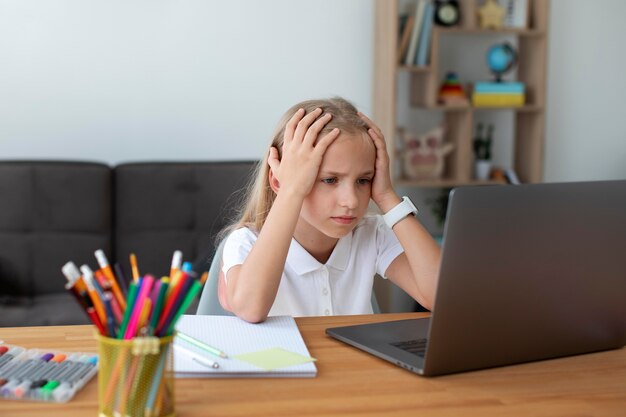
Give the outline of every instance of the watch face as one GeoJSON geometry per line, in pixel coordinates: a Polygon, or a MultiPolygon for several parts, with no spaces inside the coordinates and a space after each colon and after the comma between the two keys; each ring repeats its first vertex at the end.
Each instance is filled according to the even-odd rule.
{"type": "Polygon", "coordinates": [[[437,17],[443,24],[452,25],[456,23],[459,15],[457,7],[449,4],[444,4],[446,5],[441,5],[437,11],[437,17]]]}

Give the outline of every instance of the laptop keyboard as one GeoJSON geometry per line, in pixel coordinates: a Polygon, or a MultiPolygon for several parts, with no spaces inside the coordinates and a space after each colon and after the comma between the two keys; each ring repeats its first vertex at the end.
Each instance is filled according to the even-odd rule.
{"type": "Polygon", "coordinates": [[[417,339],[405,341],[390,343],[393,346],[423,358],[426,352],[427,338],[417,339]]]}

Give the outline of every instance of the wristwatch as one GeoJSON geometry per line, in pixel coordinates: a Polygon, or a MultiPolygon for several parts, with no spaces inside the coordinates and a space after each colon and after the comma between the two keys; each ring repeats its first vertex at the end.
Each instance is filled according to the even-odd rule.
{"type": "Polygon", "coordinates": [[[391,229],[398,222],[403,219],[410,214],[417,215],[418,210],[409,198],[403,195],[402,199],[403,201],[398,204],[390,210],[386,214],[382,215],[385,222],[391,229]]]}

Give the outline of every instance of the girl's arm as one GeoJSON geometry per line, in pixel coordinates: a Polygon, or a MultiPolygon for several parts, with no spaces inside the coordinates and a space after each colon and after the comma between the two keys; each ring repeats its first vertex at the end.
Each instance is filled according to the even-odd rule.
{"type": "Polygon", "coordinates": [[[271,148],[267,162],[270,167],[270,185],[277,195],[256,242],[242,265],[233,266],[228,272],[227,296],[229,305],[237,316],[249,322],[260,322],[266,319],[277,293],[290,245],[304,199],[313,187],[325,150],[340,135],[337,128],[316,141],[319,134],[332,117],[329,113],[322,115],[322,110],[318,108],[306,115],[303,109],[298,110],[286,125],[281,160],[279,160],[277,148],[271,148]]]}
{"type": "MultiPolygon", "coordinates": [[[[409,215],[395,224],[393,230],[405,251],[390,264],[385,274],[390,280],[400,287],[423,306],[429,309],[433,308],[437,284],[440,260],[440,248],[431,236],[414,216],[409,215]]],[[[386,213],[402,201],[392,187],[389,166],[389,158],[386,148],[386,144],[381,130],[368,118],[364,114],[359,113],[370,128],[368,132],[376,147],[376,163],[375,174],[372,185],[372,198],[382,212],[386,213]]]]}

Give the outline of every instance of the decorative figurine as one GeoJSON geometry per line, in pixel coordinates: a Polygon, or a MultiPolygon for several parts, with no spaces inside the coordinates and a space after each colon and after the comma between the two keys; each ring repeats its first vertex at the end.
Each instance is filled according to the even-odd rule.
{"type": "Polygon", "coordinates": [[[505,11],[503,7],[499,6],[496,0],[486,0],[485,4],[479,8],[478,12],[480,23],[480,27],[483,29],[499,29],[502,27],[505,14],[505,11]]]}
{"type": "Polygon", "coordinates": [[[454,72],[448,72],[440,87],[438,95],[438,100],[441,104],[453,106],[468,105],[468,100],[466,96],[462,85],[459,80],[458,75],[454,72]]]}
{"type": "Polygon", "coordinates": [[[448,143],[444,143],[444,126],[439,126],[421,135],[406,132],[404,129],[400,129],[399,135],[404,144],[404,151],[402,156],[404,176],[409,179],[436,179],[441,178],[444,170],[445,160],[445,156],[453,150],[453,145],[448,143]]]}

